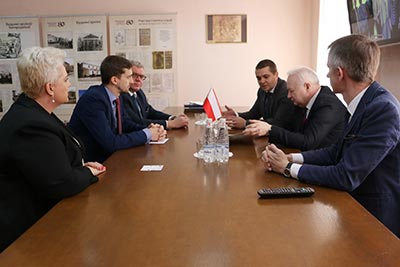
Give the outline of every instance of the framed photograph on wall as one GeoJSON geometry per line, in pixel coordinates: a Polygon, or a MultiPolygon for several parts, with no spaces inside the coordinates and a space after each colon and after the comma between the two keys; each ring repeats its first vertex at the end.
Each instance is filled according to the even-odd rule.
{"type": "Polygon", "coordinates": [[[220,15],[206,15],[207,33],[207,43],[243,43],[247,42],[247,16],[242,14],[236,14],[224,15],[218,14],[220,15]]]}

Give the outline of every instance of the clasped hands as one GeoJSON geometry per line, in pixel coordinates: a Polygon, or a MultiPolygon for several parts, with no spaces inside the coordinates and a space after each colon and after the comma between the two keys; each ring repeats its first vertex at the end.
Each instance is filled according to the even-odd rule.
{"type": "Polygon", "coordinates": [[[270,144],[266,146],[266,148],[262,153],[261,161],[262,160],[263,161],[265,170],[269,171],[273,171],[279,173],[283,173],[286,167],[291,159],[291,155],[289,154],[285,154],[282,150],[278,148],[273,144],[270,144]]]}
{"type": "Polygon", "coordinates": [[[149,123],[148,129],[150,130],[151,136],[151,140],[154,141],[160,141],[164,140],[167,136],[167,132],[162,125],[156,124],[151,123],[150,125],[149,123]]]}

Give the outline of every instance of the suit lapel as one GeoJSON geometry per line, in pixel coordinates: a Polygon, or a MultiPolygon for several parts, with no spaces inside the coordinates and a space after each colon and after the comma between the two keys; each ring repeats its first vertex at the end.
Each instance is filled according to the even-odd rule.
{"type": "Polygon", "coordinates": [[[107,104],[108,110],[109,108],[108,115],[109,117],[110,115],[110,121],[111,125],[110,125],[112,129],[115,129],[117,124],[116,119],[114,112],[112,102],[111,104],[110,99],[108,95],[106,87],[103,85],[101,85],[102,90],[101,94],[104,99],[104,100],[107,104]]]}
{"type": "Polygon", "coordinates": [[[362,114],[364,114],[366,107],[370,101],[372,101],[374,97],[376,90],[379,86],[379,84],[375,82],[370,85],[370,86],[365,93],[361,99],[350,121],[345,128],[342,137],[339,141],[338,146],[339,147],[337,155],[337,159],[338,159],[342,157],[343,150],[345,143],[355,131],[358,131],[358,129],[354,129],[361,119],[362,114]]]}
{"type": "Polygon", "coordinates": [[[141,89],[137,92],[137,102],[142,112],[143,117],[144,115],[144,111],[145,113],[144,106],[145,106],[144,103],[144,96],[145,98],[144,94],[141,89]]]}
{"type": "Polygon", "coordinates": [[[346,131],[346,135],[350,133],[350,132],[356,124],[360,119],[360,117],[365,111],[367,105],[373,100],[376,90],[379,86],[380,85],[375,82],[370,85],[370,86],[366,91],[362,98],[361,99],[350,121],[345,130],[346,131]]]}

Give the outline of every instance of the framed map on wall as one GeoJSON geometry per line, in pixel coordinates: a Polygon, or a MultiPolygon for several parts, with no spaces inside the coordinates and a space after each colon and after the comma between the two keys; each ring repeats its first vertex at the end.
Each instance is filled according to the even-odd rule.
{"type": "Polygon", "coordinates": [[[247,16],[240,14],[236,14],[232,15],[206,15],[207,33],[207,43],[243,43],[247,42],[247,16]]]}

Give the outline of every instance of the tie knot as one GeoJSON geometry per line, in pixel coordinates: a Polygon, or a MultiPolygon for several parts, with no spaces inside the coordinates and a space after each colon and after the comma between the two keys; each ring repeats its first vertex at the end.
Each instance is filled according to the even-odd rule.
{"type": "Polygon", "coordinates": [[[115,104],[118,105],[120,104],[120,99],[118,98],[117,97],[114,101],[115,104]]]}

